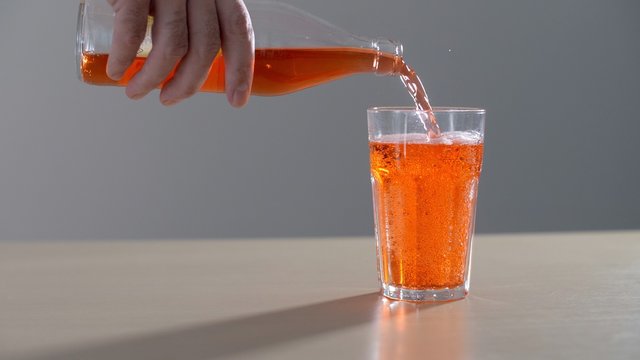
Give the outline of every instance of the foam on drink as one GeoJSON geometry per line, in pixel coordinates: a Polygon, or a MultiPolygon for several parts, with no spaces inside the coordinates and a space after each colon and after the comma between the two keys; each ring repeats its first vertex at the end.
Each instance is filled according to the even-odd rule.
{"type": "Polygon", "coordinates": [[[388,135],[384,135],[372,140],[378,143],[401,144],[428,144],[435,145],[439,144],[446,145],[451,145],[455,144],[462,145],[476,145],[483,142],[483,137],[479,132],[473,131],[450,131],[441,133],[440,136],[434,138],[430,137],[425,137],[423,133],[392,134],[388,135]]]}

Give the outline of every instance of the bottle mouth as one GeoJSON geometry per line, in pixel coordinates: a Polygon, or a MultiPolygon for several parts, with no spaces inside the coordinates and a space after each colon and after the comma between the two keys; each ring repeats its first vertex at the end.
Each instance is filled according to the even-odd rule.
{"type": "Polygon", "coordinates": [[[388,54],[397,56],[398,57],[403,57],[403,45],[396,41],[383,38],[378,38],[373,41],[372,45],[377,51],[388,54]]]}
{"type": "Polygon", "coordinates": [[[393,75],[399,74],[404,63],[403,58],[403,45],[400,43],[392,40],[381,38],[373,40],[371,44],[372,48],[376,50],[377,54],[376,58],[374,62],[375,73],[380,76],[393,75]]]}

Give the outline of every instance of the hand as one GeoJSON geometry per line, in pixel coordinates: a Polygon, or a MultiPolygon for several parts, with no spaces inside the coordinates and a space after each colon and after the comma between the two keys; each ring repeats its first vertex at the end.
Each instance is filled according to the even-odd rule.
{"type": "Polygon", "coordinates": [[[254,37],[249,15],[242,0],[108,0],[115,13],[113,40],[107,66],[107,75],[116,80],[120,79],[131,64],[144,38],[147,26],[147,17],[150,13],[155,17],[152,29],[153,47],[142,69],[130,80],[126,89],[127,96],[133,99],[140,99],[159,86],[178,64],[175,75],[160,91],[160,101],[165,105],[172,105],[192,95],[199,90],[205,80],[212,62],[219,50],[223,50],[225,62],[225,90],[229,103],[237,108],[246,104],[248,100],[253,76],[254,52],[254,37]]]}

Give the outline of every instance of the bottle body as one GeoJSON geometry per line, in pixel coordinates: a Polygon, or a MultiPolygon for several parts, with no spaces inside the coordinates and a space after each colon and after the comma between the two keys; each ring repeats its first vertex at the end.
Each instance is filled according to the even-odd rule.
{"type": "MultiPolygon", "coordinates": [[[[266,1],[248,1],[247,5],[251,14],[256,36],[254,75],[252,94],[265,96],[282,95],[300,90],[357,73],[375,73],[381,75],[389,75],[398,73],[402,63],[402,46],[387,40],[370,40],[354,36],[306,13],[285,4],[266,1]]],[[[105,0],[86,0],[80,6],[78,22],[77,51],[79,75],[82,81],[95,85],[125,86],[128,82],[142,67],[152,47],[151,34],[152,19],[150,19],[146,37],[141,45],[138,55],[120,81],[111,80],[106,74],[106,69],[113,25],[113,13],[105,0]]],[[[224,56],[220,52],[213,62],[208,76],[200,91],[224,92],[224,56]]]]}

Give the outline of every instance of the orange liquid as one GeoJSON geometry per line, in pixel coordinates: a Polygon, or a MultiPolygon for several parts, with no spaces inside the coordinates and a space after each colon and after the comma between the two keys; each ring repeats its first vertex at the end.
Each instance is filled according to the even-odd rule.
{"type": "MultiPolygon", "coordinates": [[[[402,59],[396,56],[388,54],[379,55],[376,51],[368,49],[350,48],[271,48],[267,49],[255,49],[254,79],[252,89],[252,94],[266,96],[281,95],[297,91],[357,73],[367,73],[376,72],[380,74],[394,73],[402,65],[402,59]]],[[[146,58],[142,57],[136,58],[121,80],[115,81],[109,78],[106,73],[108,54],[99,54],[83,53],[80,72],[83,81],[88,83],[97,85],[126,86],[129,81],[144,65],[146,58]]],[[[212,64],[208,78],[200,90],[208,92],[224,92],[225,83],[224,66],[224,58],[220,53],[212,64]]],[[[172,72],[165,82],[174,76],[172,72]]]]}
{"type": "MultiPolygon", "coordinates": [[[[425,90],[418,76],[399,56],[378,52],[372,49],[352,48],[267,48],[255,50],[254,77],[251,94],[267,96],[284,95],[358,73],[375,73],[383,75],[395,75],[399,76],[416,105],[417,109],[427,111],[427,115],[422,119],[428,134],[435,136],[439,135],[439,128],[433,113],[425,90]]],[[[125,86],[143,66],[146,61],[146,57],[137,57],[119,81],[112,80],[106,73],[108,54],[83,53],[80,66],[81,77],[84,82],[96,85],[125,86]]],[[[225,92],[224,58],[220,53],[212,64],[207,78],[200,90],[207,92],[225,92]]],[[[174,76],[174,71],[167,78],[159,87],[161,87],[174,76]]]]}
{"type": "Polygon", "coordinates": [[[377,237],[379,242],[380,278],[386,284],[411,289],[456,287],[464,284],[470,240],[472,234],[478,181],[481,168],[483,143],[455,142],[449,145],[441,143],[430,144],[422,140],[406,143],[370,142],[370,155],[377,237]]]}

